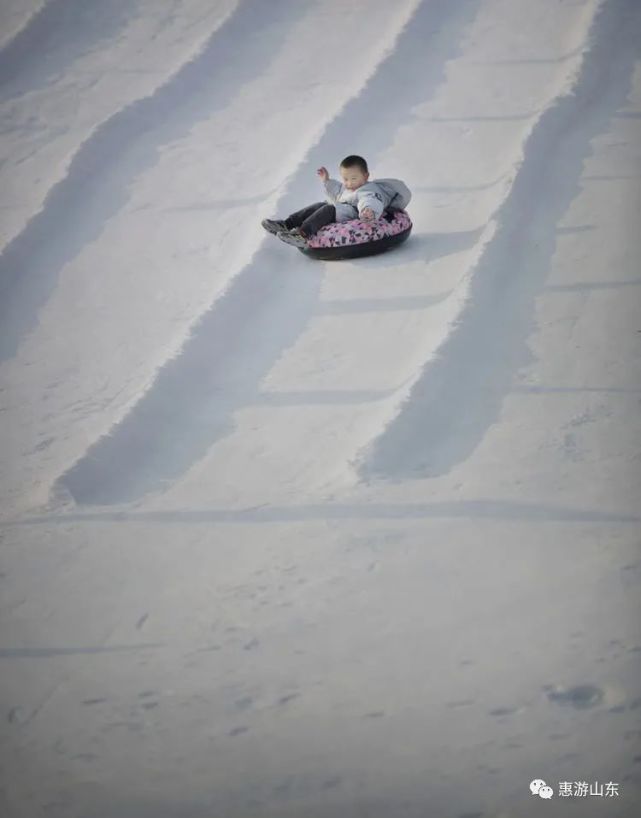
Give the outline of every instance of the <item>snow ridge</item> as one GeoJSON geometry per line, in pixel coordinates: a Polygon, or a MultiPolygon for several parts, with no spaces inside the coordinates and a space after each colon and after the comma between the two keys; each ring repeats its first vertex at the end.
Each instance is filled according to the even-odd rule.
{"type": "Polygon", "coordinates": [[[406,398],[382,431],[360,454],[358,471],[361,479],[377,478],[399,480],[410,477],[435,477],[446,473],[472,453],[492,424],[498,420],[504,398],[512,388],[519,369],[531,359],[526,340],[532,327],[535,300],[544,283],[557,242],[557,223],[578,191],[583,159],[589,155],[591,138],[605,129],[610,117],[626,100],[641,35],[641,7],[633,0],[608,0],[595,15],[578,76],[571,88],[543,112],[524,143],[522,160],[508,194],[495,213],[482,254],[458,289],[463,306],[440,347],[424,366],[406,398]]]}

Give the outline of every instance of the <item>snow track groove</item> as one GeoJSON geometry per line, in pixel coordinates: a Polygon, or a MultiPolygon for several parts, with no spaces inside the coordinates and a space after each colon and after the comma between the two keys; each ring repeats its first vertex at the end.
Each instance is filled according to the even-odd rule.
{"type": "MultiPolygon", "coordinates": [[[[60,271],[82,248],[100,235],[107,220],[127,202],[132,180],[156,162],[160,147],[187,134],[195,122],[203,120],[224,106],[242,86],[254,76],[256,70],[265,70],[286,37],[289,29],[279,23],[289,6],[286,0],[275,0],[270,5],[254,0],[242,0],[231,15],[213,32],[203,49],[151,95],[135,101],[104,121],[80,147],[70,163],[66,176],[52,187],[41,210],[6,247],[0,258],[0,361],[14,356],[21,338],[35,325],[38,311],[54,289],[60,271]],[[251,50],[252,61],[244,60],[243,44],[251,50]]],[[[298,3],[287,16],[289,24],[304,14],[308,3],[298,3]]]]}
{"type": "MultiPolygon", "coordinates": [[[[243,406],[271,402],[259,393],[259,384],[283,352],[292,345],[318,310],[319,281],[316,275],[308,277],[300,270],[301,264],[316,266],[293,253],[285,265],[277,251],[265,242],[193,331],[178,357],[165,364],[146,393],[109,435],[98,440],[74,466],[57,480],[53,495],[70,496],[79,504],[106,504],[131,501],[160,488],[183,473],[232,428],[232,413],[243,406]]],[[[356,97],[344,105],[288,181],[287,193],[278,208],[285,210],[308,197],[309,180],[323,157],[343,155],[349,148],[344,137],[359,123],[364,152],[374,160],[393,136],[386,124],[371,114],[385,104],[400,123],[410,119],[414,105],[430,97],[444,78],[444,65],[459,49],[460,38],[478,8],[478,0],[462,0],[455,5],[445,0],[422,1],[398,36],[394,48],[385,55],[356,97]],[[408,64],[417,77],[425,77],[425,84],[398,82],[408,64]]],[[[317,403],[328,402],[320,394],[317,403]]]]}
{"type": "Polygon", "coordinates": [[[78,504],[107,504],[127,501],[147,491],[159,488],[184,472],[218,439],[231,431],[233,411],[246,404],[259,401],[258,388],[260,381],[284,348],[292,344],[303,329],[318,299],[320,283],[317,277],[302,275],[293,265],[280,270],[276,250],[262,248],[249,265],[237,275],[226,292],[197,324],[179,356],[165,363],[148,390],[111,434],[99,440],[74,467],[59,480],[54,494],[61,489],[72,496],[78,504]]]}
{"type": "Polygon", "coordinates": [[[0,51],[0,103],[34,90],[40,90],[47,85],[49,80],[66,69],[79,57],[97,48],[114,37],[125,27],[131,16],[133,4],[127,0],[103,0],[98,4],[89,4],[84,0],[51,0],[39,9],[0,51]]]}
{"type": "Polygon", "coordinates": [[[422,0],[418,5],[409,24],[402,30],[392,51],[383,58],[375,73],[362,88],[357,96],[349,100],[328,127],[317,145],[310,149],[307,160],[298,169],[288,186],[287,194],[280,203],[284,209],[297,206],[309,197],[309,180],[313,175],[318,162],[328,161],[327,157],[341,157],[350,152],[354,134],[358,134],[359,148],[373,167],[377,158],[389,144],[392,137],[387,119],[404,124],[412,121],[414,107],[430,99],[445,78],[445,64],[461,52],[460,43],[462,35],[478,11],[481,0],[422,0]],[[385,109],[385,119],[376,114],[385,109]],[[408,82],[408,77],[415,77],[416,81],[408,82]]]}
{"type": "Polygon", "coordinates": [[[594,17],[587,47],[574,86],[543,112],[525,142],[522,161],[510,191],[494,215],[495,231],[463,286],[469,288],[460,315],[435,355],[426,364],[397,415],[360,455],[360,478],[402,479],[441,476],[466,459],[482,440],[489,427],[497,421],[504,398],[512,388],[516,372],[531,359],[526,341],[533,327],[535,299],[543,287],[556,246],[557,224],[578,192],[583,160],[590,154],[590,139],[605,130],[609,120],[626,101],[641,39],[641,6],[634,0],[607,0],[594,17]]]}

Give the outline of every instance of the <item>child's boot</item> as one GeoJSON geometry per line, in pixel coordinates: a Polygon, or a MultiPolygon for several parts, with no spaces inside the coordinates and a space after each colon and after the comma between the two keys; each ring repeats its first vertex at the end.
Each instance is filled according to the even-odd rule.
{"type": "Polygon", "coordinates": [[[263,219],[261,224],[265,230],[276,236],[279,231],[286,231],[287,227],[284,220],[279,220],[263,219]]]}
{"type": "Polygon", "coordinates": [[[305,248],[307,245],[307,239],[302,233],[299,228],[294,228],[291,230],[282,230],[277,233],[277,236],[281,241],[299,248],[305,248]]]}

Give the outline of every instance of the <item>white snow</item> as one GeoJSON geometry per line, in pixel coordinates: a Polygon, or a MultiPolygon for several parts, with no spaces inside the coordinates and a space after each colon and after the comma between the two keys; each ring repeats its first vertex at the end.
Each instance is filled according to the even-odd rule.
{"type": "Polygon", "coordinates": [[[641,295],[641,5],[635,0],[300,0],[102,0],[6,0],[0,7],[0,567],[1,815],[10,818],[530,818],[541,814],[636,817],[641,807],[641,605],[641,295]],[[315,168],[337,166],[349,152],[366,156],[374,176],[403,178],[412,190],[413,236],[393,253],[348,262],[314,262],[263,232],[260,222],[321,198],[315,168]],[[559,797],[560,782],[617,783],[618,796],[559,797]],[[545,806],[528,788],[537,777],[555,789],[545,806]]]}

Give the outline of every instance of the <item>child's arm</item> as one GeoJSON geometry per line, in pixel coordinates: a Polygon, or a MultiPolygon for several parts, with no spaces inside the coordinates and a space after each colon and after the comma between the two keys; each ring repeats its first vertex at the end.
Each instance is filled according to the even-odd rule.
{"type": "Polygon", "coordinates": [[[342,184],[336,180],[330,178],[329,173],[325,167],[322,167],[317,170],[317,173],[323,183],[327,196],[330,201],[335,203],[339,194],[340,194],[342,188],[342,184]]]}
{"type": "Polygon", "coordinates": [[[358,199],[358,207],[359,215],[366,220],[378,219],[382,215],[384,208],[384,200],[382,195],[375,189],[369,189],[359,194],[358,199]]]}

